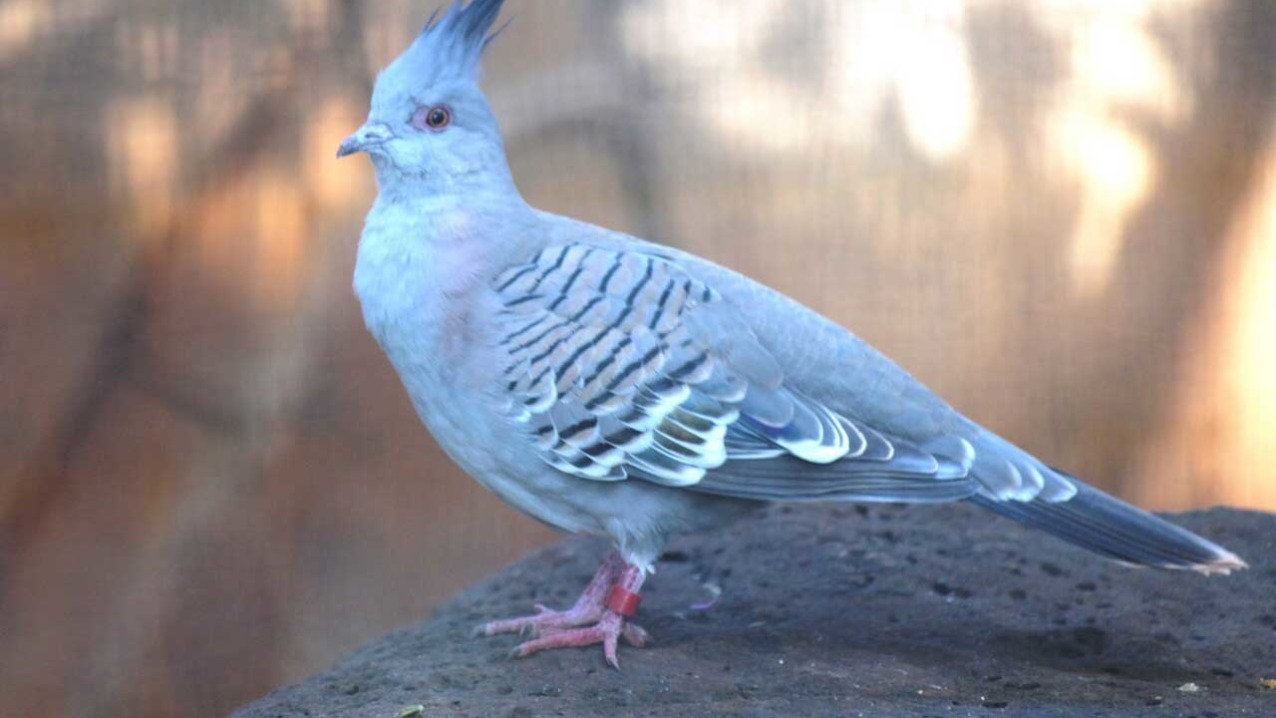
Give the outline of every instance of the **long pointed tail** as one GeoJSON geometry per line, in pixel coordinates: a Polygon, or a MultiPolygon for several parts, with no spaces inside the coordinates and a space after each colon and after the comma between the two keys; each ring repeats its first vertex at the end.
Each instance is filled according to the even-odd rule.
{"type": "Polygon", "coordinates": [[[1207,574],[1225,574],[1248,566],[1242,559],[1218,545],[1145,511],[1091,487],[1068,475],[1067,480],[1076,486],[1078,492],[1069,499],[1055,502],[1038,499],[1030,501],[998,500],[984,494],[973,496],[970,501],[1032,527],[1044,530],[1064,540],[1104,556],[1126,563],[1172,569],[1185,569],[1207,574]]]}

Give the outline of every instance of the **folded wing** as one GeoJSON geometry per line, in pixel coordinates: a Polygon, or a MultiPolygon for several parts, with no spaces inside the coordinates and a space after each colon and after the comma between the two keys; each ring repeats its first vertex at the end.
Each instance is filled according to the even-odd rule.
{"type": "Polygon", "coordinates": [[[544,461],[564,472],[588,480],[619,481],[632,478],[714,494],[761,499],[810,500],[814,499],[944,501],[970,497],[979,487],[969,476],[975,450],[964,438],[940,437],[921,445],[890,436],[853,417],[844,416],[787,385],[783,369],[759,341],[735,307],[669,259],[656,254],[576,244],[549,247],[527,263],[508,268],[493,284],[502,301],[502,384],[513,420],[523,425],[544,461]]]}

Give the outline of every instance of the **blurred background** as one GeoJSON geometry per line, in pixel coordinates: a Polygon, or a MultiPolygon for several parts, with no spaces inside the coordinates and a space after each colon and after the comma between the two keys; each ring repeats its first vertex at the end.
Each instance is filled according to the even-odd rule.
{"type": "MultiPolygon", "coordinates": [[[[376,188],[366,159],[333,160],[336,144],[364,118],[372,75],[410,41],[437,0],[0,0],[0,471],[0,715],[211,716],[316,670],[395,625],[422,620],[452,592],[555,536],[483,491],[448,462],[419,424],[390,367],[365,332],[349,285],[358,233],[376,188]]],[[[488,53],[486,86],[503,124],[516,177],[531,203],[686,248],[759,278],[856,330],[976,419],[1100,486],[1151,508],[1176,511],[1220,503],[1276,510],[1276,3],[1193,0],[1066,1],[512,0],[514,23],[488,53]]]]}

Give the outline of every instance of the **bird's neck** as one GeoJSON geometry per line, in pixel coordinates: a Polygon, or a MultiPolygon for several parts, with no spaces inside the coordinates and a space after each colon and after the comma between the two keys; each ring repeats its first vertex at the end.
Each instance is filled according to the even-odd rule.
{"type": "Polygon", "coordinates": [[[436,203],[469,203],[522,205],[523,201],[516,185],[500,142],[472,145],[466,152],[436,157],[420,166],[401,167],[388,157],[378,154],[371,155],[379,190],[379,200],[398,203],[425,200],[436,203]]]}
{"type": "Polygon", "coordinates": [[[434,205],[468,203],[517,206],[523,204],[523,200],[507,168],[497,167],[469,173],[446,174],[438,173],[411,175],[398,174],[392,171],[377,171],[379,201],[398,203],[412,203],[425,201],[434,205]]]}

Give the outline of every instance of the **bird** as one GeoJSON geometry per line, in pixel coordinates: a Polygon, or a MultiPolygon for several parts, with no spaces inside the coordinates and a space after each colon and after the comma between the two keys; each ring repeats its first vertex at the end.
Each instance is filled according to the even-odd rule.
{"type": "Polygon", "coordinates": [[[669,537],[686,531],[710,531],[769,502],[969,502],[1121,563],[1220,575],[1247,566],[1241,558],[1214,543],[1055,469],[963,415],[854,333],[769,287],[693,254],[534,208],[523,199],[514,182],[496,117],[480,86],[483,53],[507,26],[493,30],[504,0],[455,0],[430,16],[419,36],[375,78],[367,121],[339,145],[338,157],[364,152],[372,163],[379,191],[361,229],[353,281],[366,327],[388,357],[423,423],[454,463],[513,507],[566,533],[606,537],[614,547],[573,606],[558,611],[538,604],[530,615],[490,621],[478,628],[481,635],[531,634],[513,654],[602,644],[605,661],[617,669],[619,641],[641,647],[649,634],[633,621],[642,588],[669,537]]]}

